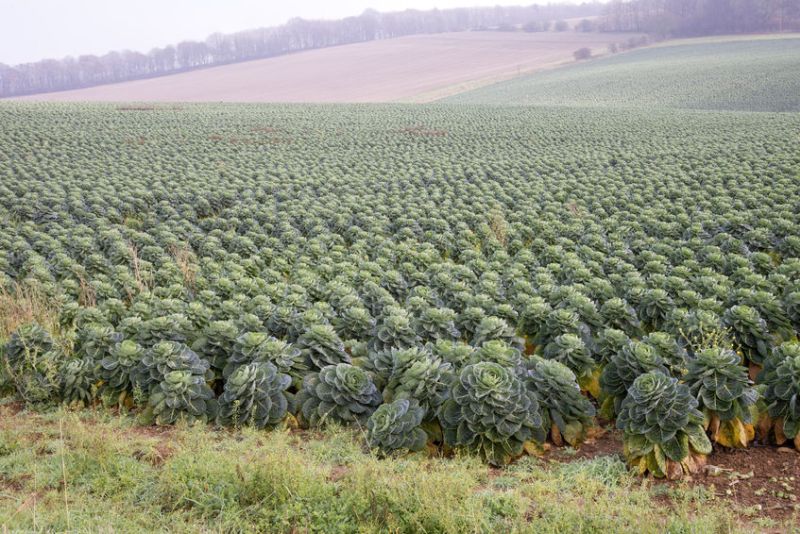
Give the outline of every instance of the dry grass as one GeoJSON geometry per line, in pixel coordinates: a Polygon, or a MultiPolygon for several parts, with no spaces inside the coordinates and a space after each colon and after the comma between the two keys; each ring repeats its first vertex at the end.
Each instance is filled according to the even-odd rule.
{"type": "Polygon", "coordinates": [[[197,259],[196,255],[191,249],[187,243],[180,246],[170,246],[170,253],[175,261],[183,276],[186,287],[190,288],[194,288],[195,281],[198,269],[197,264],[197,259]]]}
{"type": "Polygon", "coordinates": [[[43,290],[34,283],[14,283],[10,289],[0,287],[0,340],[8,338],[20,325],[32,322],[37,322],[49,332],[57,332],[59,328],[58,317],[58,304],[45,294],[43,290]]]}

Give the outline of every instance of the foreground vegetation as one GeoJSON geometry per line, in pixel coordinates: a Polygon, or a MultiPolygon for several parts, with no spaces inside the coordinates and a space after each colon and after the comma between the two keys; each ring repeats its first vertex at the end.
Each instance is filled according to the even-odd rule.
{"type": "Polygon", "coordinates": [[[491,470],[470,455],[444,459],[415,456],[383,461],[365,452],[362,435],[332,427],[320,434],[273,431],[210,432],[204,428],[147,429],[134,425],[131,417],[110,415],[106,410],[73,412],[58,410],[42,413],[20,412],[8,404],[0,406],[0,526],[10,531],[34,530],[67,531],[133,531],[403,532],[687,532],[700,533],[748,531],[754,524],[734,522],[726,504],[715,500],[711,491],[686,486],[664,487],[633,477],[618,456],[604,456],[589,460],[546,460],[529,457],[502,471],[491,470]],[[668,508],[656,503],[669,500],[668,508]]]}
{"type": "Polygon", "coordinates": [[[702,475],[722,450],[781,445],[791,454],[800,442],[800,252],[798,114],[662,110],[469,106],[81,106],[8,104],[0,107],[0,146],[11,157],[0,162],[0,386],[3,394],[44,415],[25,411],[2,419],[5,524],[18,528],[106,524],[124,529],[157,529],[178,520],[190,531],[217,522],[228,529],[360,531],[736,530],[740,524],[727,506],[705,506],[712,490],[679,490],[668,506],[657,507],[650,485],[627,471],[678,480],[702,475]],[[552,456],[579,448],[601,432],[600,414],[620,431],[621,453],[563,465],[546,465],[552,456]],[[73,413],[57,405],[90,409],[73,413]]]}
{"type": "Polygon", "coordinates": [[[800,51],[800,39],[797,34],[752,37],[724,37],[668,41],[658,46],[641,49],[515,79],[447,98],[447,102],[477,104],[669,108],[750,111],[800,111],[800,51]]]}

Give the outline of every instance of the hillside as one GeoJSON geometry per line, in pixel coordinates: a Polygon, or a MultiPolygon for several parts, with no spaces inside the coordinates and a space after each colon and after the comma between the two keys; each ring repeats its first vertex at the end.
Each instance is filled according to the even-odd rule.
{"type": "Polygon", "coordinates": [[[599,52],[604,51],[609,43],[625,42],[631,34],[580,33],[569,31],[532,33],[488,32],[468,32],[414,36],[320,49],[267,59],[234,64],[156,78],[70,91],[29,96],[21,99],[41,101],[129,101],[240,102],[351,102],[426,101],[572,60],[573,51],[584,46],[599,52]]]}
{"type": "Polygon", "coordinates": [[[744,38],[712,38],[680,40],[511,80],[455,96],[446,101],[458,103],[577,106],[614,106],[756,111],[800,111],[800,34],[782,36],[763,36],[744,38]]]}

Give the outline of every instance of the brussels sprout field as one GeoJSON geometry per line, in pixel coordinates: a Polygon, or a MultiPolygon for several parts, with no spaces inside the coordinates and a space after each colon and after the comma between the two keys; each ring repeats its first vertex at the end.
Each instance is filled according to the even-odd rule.
{"type": "Polygon", "coordinates": [[[528,76],[520,77],[448,98],[451,102],[477,104],[520,105],[598,106],[726,110],[772,112],[800,112],[800,34],[752,36],[722,36],[710,38],[667,41],[656,46],[643,48],[528,76]]]}
{"type": "Polygon", "coordinates": [[[363,431],[366,445],[386,456],[411,451],[473,454],[496,466],[553,446],[578,446],[599,429],[598,417],[618,421],[628,461],[642,473],[678,478],[699,470],[714,447],[746,447],[753,441],[800,446],[800,150],[800,117],[791,114],[451,106],[169,105],[152,106],[3,104],[0,108],[0,285],[2,289],[2,388],[32,406],[54,404],[118,406],[135,411],[144,423],[168,425],[179,421],[261,429],[345,425],[363,431]]]}

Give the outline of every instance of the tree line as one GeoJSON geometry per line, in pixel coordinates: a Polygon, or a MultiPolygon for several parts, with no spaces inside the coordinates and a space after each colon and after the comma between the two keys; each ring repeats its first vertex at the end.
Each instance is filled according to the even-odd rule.
{"type": "Polygon", "coordinates": [[[625,31],[644,32],[663,37],[681,37],[711,35],[745,33],[780,32],[800,29],[800,1],[796,0],[612,0],[608,6],[601,29],[612,31],[625,31]]]}
{"type": "Polygon", "coordinates": [[[12,66],[0,64],[0,97],[4,97],[72,89],[158,76],[210,66],[271,57],[299,51],[410,35],[488,29],[509,29],[523,27],[529,30],[549,28],[549,22],[560,19],[601,15],[603,5],[594,2],[577,5],[562,5],[556,4],[506,7],[468,8],[423,11],[417,10],[389,13],[368,10],[360,15],[333,21],[295,18],[282,25],[228,34],[214,33],[204,41],[187,41],[142,53],[133,51],[113,51],[101,56],[89,55],[46,60],[12,66]]]}

